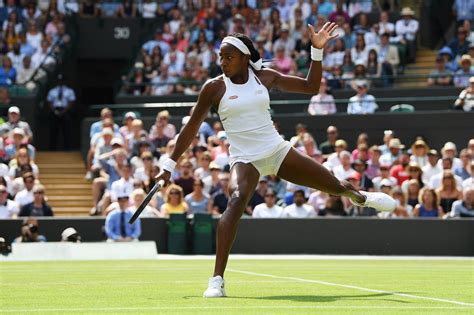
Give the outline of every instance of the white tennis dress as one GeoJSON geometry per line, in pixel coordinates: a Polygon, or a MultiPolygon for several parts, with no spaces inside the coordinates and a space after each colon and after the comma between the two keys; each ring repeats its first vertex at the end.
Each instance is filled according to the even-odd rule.
{"type": "Polygon", "coordinates": [[[274,128],[270,113],[270,100],[267,88],[263,85],[249,67],[248,81],[243,84],[235,84],[227,77],[223,75],[226,91],[219,104],[218,113],[227,135],[228,140],[230,144],[230,164],[231,168],[236,162],[252,163],[260,173],[261,176],[277,173],[280,166],[291,147],[288,141],[285,141],[274,128]]]}

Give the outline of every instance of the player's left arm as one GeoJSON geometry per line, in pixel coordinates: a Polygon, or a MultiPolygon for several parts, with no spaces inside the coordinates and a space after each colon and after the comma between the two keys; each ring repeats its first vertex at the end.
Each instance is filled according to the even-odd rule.
{"type": "MultiPolygon", "coordinates": [[[[282,91],[298,93],[316,94],[318,93],[322,75],[322,65],[321,60],[317,61],[312,60],[308,74],[306,78],[302,78],[294,76],[286,75],[282,74],[277,71],[270,69],[263,69],[262,71],[267,83],[267,88],[275,88],[282,91]]],[[[312,26],[308,24],[308,30],[310,34],[312,45],[314,48],[323,49],[329,41],[337,37],[339,35],[337,34],[330,35],[337,29],[337,24],[327,22],[317,34],[312,26]]]]}

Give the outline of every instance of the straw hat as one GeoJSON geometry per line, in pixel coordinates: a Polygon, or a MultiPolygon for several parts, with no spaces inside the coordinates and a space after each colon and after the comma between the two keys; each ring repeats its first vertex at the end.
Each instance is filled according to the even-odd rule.
{"type": "Polygon", "coordinates": [[[429,147],[424,140],[419,139],[414,142],[411,147],[411,151],[414,152],[416,147],[422,147],[426,150],[424,151],[427,152],[429,151],[429,147]]]}
{"type": "Polygon", "coordinates": [[[409,7],[404,7],[401,12],[401,16],[412,16],[416,13],[409,7]]]}
{"type": "Polygon", "coordinates": [[[393,148],[404,149],[405,147],[402,143],[401,145],[400,139],[396,138],[394,138],[389,141],[389,148],[393,148]]]}

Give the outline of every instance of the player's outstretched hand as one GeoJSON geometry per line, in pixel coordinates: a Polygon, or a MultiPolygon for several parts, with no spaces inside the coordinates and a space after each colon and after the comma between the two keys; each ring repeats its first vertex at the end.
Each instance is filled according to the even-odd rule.
{"type": "Polygon", "coordinates": [[[329,41],[338,37],[338,34],[332,34],[337,28],[338,27],[336,23],[332,23],[328,22],[323,25],[323,26],[320,31],[316,33],[313,26],[309,24],[308,25],[308,29],[309,29],[312,46],[316,48],[321,49],[325,47],[329,41]]]}
{"type": "Polygon", "coordinates": [[[163,187],[165,187],[169,185],[170,183],[171,173],[165,170],[162,170],[155,178],[156,182],[157,182],[163,179],[164,183],[163,187]]]}

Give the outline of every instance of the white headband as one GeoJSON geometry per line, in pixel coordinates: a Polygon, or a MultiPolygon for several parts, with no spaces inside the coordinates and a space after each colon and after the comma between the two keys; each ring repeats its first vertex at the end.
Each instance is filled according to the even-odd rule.
{"type": "MultiPolygon", "coordinates": [[[[236,37],[232,36],[228,36],[223,39],[221,45],[225,43],[233,45],[235,47],[244,54],[247,55],[251,55],[251,54],[248,48],[241,40],[236,37]]],[[[249,61],[250,65],[256,70],[261,70],[262,66],[262,61],[261,57],[258,61],[254,62],[253,63],[250,59],[249,61]]]]}

